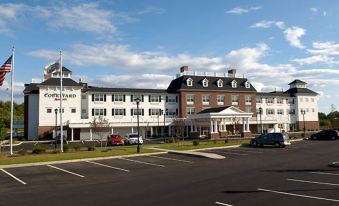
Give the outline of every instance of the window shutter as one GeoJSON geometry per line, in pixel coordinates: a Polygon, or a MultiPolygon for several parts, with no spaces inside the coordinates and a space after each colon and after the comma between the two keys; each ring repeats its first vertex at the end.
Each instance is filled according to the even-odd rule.
{"type": "Polygon", "coordinates": [[[112,94],[112,102],[114,102],[114,94],[112,94]]]}
{"type": "Polygon", "coordinates": [[[122,115],[126,116],[126,109],[122,110],[124,111],[124,114],[122,115]]]}
{"type": "Polygon", "coordinates": [[[131,100],[129,101],[134,102],[133,95],[131,95],[131,100]]]}
{"type": "Polygon", "coordinates": [[[176,96],[176,102],[178,102],[178,96],[176,96]]]}
{"type": "Polygon", "coordinates": [[[92,94],[92,101],[94,101],[94,94],[92,94]]]}
{"type": "Polygon", "coordinates": [[[125,102],[126,98],[125,100],[125,95],[123,95],[123,102],[125,102]]]}
{"type": "Polygon", "coordinates": [[[142,116],[144,116],[144,109],[142,109],[141,112],[142,112],[142,116]]]}
{"type": "Polygon", "coordinates": [[[149,102],[151,102],[151,95],[149,95],[149,102]]]}
{"type": "Polygon", "coordinates": [[[104,116],[108,115],[107,114],[107,112],[105,108],[104,110],[104,116]]]}
{"type": "Polygon", "coordinates": [[[104,102],[106,102],[106,94],[104,94],[104,102]]]}
{"type": "Polygon", "coordinates": [[[149,109],[149,116],[151,116],[151,109],[149,109]]]}
{"type": "Polygon", "coordinates": [[[161,102],[161,95],[159,95],[159,102],[161,102]]]}
{"type": "Polygon", "coordinates": [[[112,109],[112,116],[114,116],[114,109],[112,109]]]}
{"type": "Polygon", "coordinates": [[[178,115],[178,109],[176,109],[176,115],[178,115]]]}
{"type": "Polygon", "coordinates": [[[92,116],[94,116],[94,109],[92,109],[92,116]]]}
{"type": "Polygon", "coordinates": [[[131,109],[131,116],[135,116],[133,114],[133,109],[131,109]]]}
{"type": "Polygon", "coordinates": [[[168,102],[168,96],[166,94],[166,102],[168,102]]]}
{"type": "Polygon", "coordinates": [[[144,95],[141,95],[141,101],[144,102],[144,95]]]}

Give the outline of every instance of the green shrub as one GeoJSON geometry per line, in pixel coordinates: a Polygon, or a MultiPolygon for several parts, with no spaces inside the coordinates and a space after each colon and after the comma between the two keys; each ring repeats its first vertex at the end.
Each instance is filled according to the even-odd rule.
{"type": "Polygon", "coordinates": [[[42,146],[38,145],[39,146],[34,146],[32,152],[34,154],[38,154],[45,153],[46,152],[46,148],[42,146]]]}
{"type": "Polygon", "coordinates": [[[63,146],[63,150],[64,152],[68,152],[70,150],[70,146],[68,144],[64,144],[63,146]]]}
{"type": "Polygon", "coordinates": [[[88,146],[87,149],[88,147],[88,151],[95,151],[95,147],[93,146],[88,146]]]}
{"type": "Polygon", "coordinates": [[[82,146],[78,144],[77,144],[75,145],[74,145],[73,149],[76,151],[80,151],[82,146]]]}
{"type": "Polygon", "coordinates": [[[225,140],[226,145],[229,141],[228,139],[225,139],[225,140]]]}
{"type": "Polygon", "coordinates": [[[27,150],[23,149],[20,149],[17,153],[22,156],[26,155],[27,154],[27,150]]]}
{"type": "Polygon", "coordinates": [[[193,142],[193,146],[198,146],[199,145],[199,141],[195,140],[193,142]]]}
{"type": "Polygon", "coordinates": [[[55,149],[51,152],[54,154],[58,154],[61,153],[61,150],[59,149],[55,149]]]}
{"type": "Polygon", "coordinates": [[[217,144],[219,142],[217,140],[213,140],[213,144],[217,144]]]}

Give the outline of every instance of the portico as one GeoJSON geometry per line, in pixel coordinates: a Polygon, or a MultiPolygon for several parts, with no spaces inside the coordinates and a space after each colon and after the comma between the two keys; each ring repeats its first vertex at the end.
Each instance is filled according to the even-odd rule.
{"type": "Polygon", "coordinates": [[[222,137],[226,137],[229,135],[234,135],[240,133],[242,137],[250,137],[251,135],[249,124],[250,118],[252,117],[252,113],[247,113],[233,106],[228,106],[230,107],[226,107],[212,108],[206,109],[196,114],[188,116],[191,122],[191,133],[193,137],[200,137],[204,135],[211,139],[221,138],[222,137]],[[243,126],[239,128],[240,124],[243,126]]]}

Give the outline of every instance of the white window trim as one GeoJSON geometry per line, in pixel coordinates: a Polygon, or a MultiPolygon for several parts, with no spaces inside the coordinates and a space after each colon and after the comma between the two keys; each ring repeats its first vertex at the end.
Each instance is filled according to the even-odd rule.
{"type": "Polygon", "coordinates": [[[233,80],[231,83],[232,88],[237,88],[237,81],[233,80]]]}
{"type": "Polygon", "coordinates": [[[190,78],[189,77],[186,81],[187,86],[193,86],[193,80],[190,78]]]}

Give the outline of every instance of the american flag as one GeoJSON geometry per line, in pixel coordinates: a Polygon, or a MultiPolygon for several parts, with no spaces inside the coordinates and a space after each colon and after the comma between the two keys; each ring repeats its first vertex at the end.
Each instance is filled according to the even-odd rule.
{"type": "Polygon", "coordinates": [[[12,66],[12,56],[10,56],[7,60],[0,68],[0,86],[2,86],[5,78],[5,76],[7,72],[11,72],[12,66]]]}

